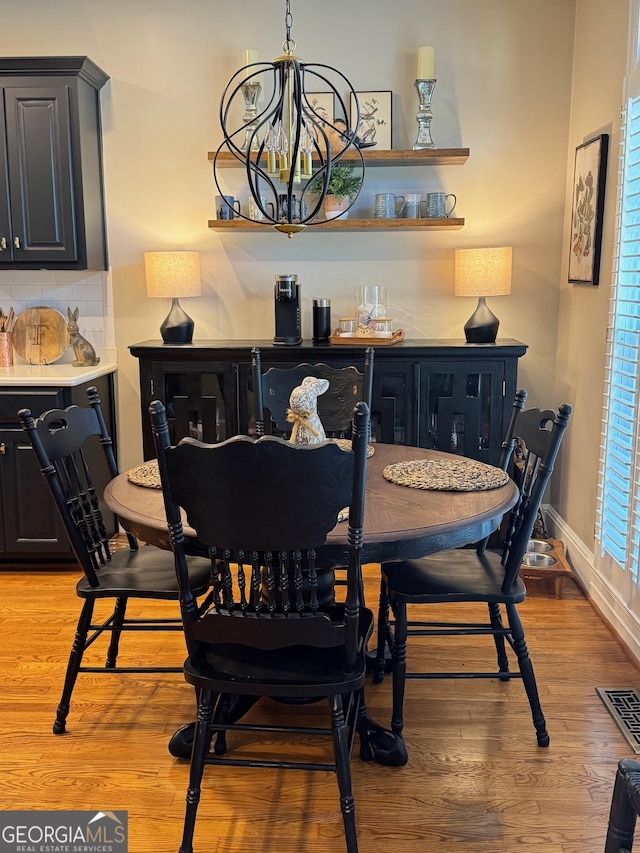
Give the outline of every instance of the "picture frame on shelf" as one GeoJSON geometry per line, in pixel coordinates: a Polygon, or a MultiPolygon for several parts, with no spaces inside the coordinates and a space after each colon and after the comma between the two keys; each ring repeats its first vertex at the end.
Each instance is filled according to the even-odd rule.
{"type": "MultiPolygon", "coordinates": [[[[366,145],[375,144],[379,150],[392,150],[392,93],[389,89],[381,91],[371,91],[355,92],[360,108],[360,118],[356,131],[358,138],[366,145]]],[[[356,99],[351,92],[350,101],[350,126],[355,126],[357,113],[356,99]]]]}
{"type": "Polygon", "coordinates": [[[606,172],[607,163],[609,134],[601,134],[576,147],[575,157],[568,281],[575,284],[598,285],[599,281],[606,172]]]}
{"type": "MultiPolygon", "coordinates": [[[[325,120],[330,123],[334,123],[334,94],[330,92],[311,92],[306,95],[313,110],[325,120]]],[[[317,128],[314,128],[314,136],[317,136],[317,128]]]]}

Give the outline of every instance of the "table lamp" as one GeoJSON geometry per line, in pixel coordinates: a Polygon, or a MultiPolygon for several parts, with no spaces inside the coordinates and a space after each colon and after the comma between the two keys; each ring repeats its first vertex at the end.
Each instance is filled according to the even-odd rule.
{"type": "Polygon", "coordinates": [[[144,253],[147,293],[149,297],[167,297],[172,299],[171,309],[160,328],[162,338],[165,343],[175,343],[182,344],[191,343],[193,334],[194,322],[179,305],[179,298],[199,296],[201,292],[201,280],[199,251],[162,251],[144,253]]]}
{"type": "Polygon", "coordinates": [[[508,295],[511,291],[512,257],[512,247],[499,248],[455,249],[455,296],[479,296],[477,308],[464,326],[466,340],[470,343],[495,343],[499,321],[486,304],[485,297],[490,296],[508,295]]]}

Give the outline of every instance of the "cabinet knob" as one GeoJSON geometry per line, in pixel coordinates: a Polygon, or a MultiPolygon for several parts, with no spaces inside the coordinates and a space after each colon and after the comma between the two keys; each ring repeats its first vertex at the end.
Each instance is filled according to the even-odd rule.
{"type": "Polygon", "coordinates": [[[19,237],[14,237],[13,242],[13,244],[16,249],[20,249],[20,241],[19,237]]]}
{"type": "Polygon", "coordinates": [[[5,250],[7,247],[7,242],[5,237],[4,236],[0,238],[0,250],[5,250]]]}

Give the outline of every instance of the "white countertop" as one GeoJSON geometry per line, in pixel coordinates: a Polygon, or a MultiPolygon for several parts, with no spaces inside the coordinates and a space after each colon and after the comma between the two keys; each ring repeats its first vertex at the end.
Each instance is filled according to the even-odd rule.
{"type": "Polygon", "coordinates": [[[75,367],[68,361],[63,363],[59,362],[45,365],[32,365],[25,363],[17,363],[10,367],[0,367],[0,388],[12,386],[59,386],[72,387],[110,373],[117,371],[114,351],[108,350],[96,353],[100,356],[100,362],[97,366],[81,367],[75,367]]]}

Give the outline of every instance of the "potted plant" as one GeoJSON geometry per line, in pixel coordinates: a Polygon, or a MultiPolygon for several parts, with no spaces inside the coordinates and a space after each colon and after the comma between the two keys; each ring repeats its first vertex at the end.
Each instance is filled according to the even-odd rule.
{"type": "MultiPolygon", "coordinates": [[[[361,187],[363,178],[362,174],[358,173],[352,164],[338,164],[332,167],[324,203],[325,217],[329,219],[342,215],[346,215],[346,210],[359,192],[361,187]]],[[[323,175],[317,175],[310,182],[309,189],[310,193],[322,191],[323,181],[323,175]]]]}

